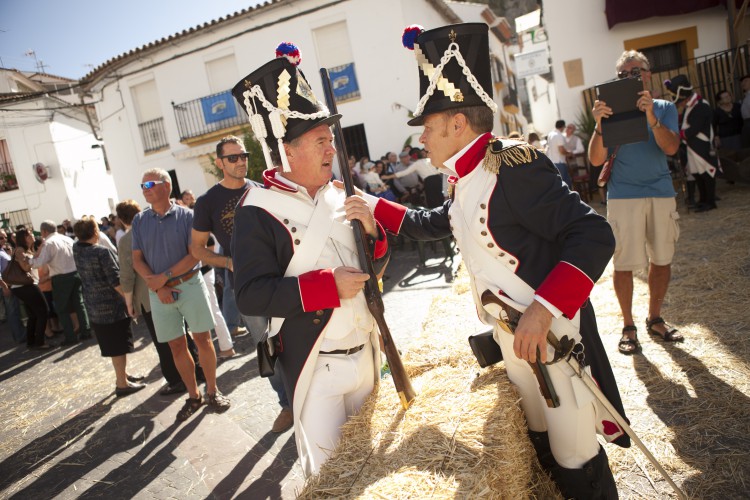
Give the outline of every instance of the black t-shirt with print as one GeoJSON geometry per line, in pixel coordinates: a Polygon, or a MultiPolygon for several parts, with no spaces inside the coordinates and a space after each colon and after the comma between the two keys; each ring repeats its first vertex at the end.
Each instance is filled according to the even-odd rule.
{"type": "Polygon", "coordinates": [[[221,246],[223,255],[230,256],[231,240],[233,229],[233,223],[236,207],[240,199],[250,187],[261,187],[259,183],[246,179],[244,187],[236,189],[228,189],[218,183],[197,199],[194,208],[193,229],[203,232],[212,232],[221,246]]]}

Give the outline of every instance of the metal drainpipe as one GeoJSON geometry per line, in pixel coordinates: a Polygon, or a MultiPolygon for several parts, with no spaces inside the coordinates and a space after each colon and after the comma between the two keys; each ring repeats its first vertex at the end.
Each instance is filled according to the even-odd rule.
{"type": "Polygon", "coordinates": [[[93,134],[96,140],[100,142],[99,146],[101,149],[105,166],[106,172],[111,172],[110,165],[109,165],[105,147],[102,140],[99,136],[88,111],[86,108],[87,104],[85,103],[83,93],[80,93],[79,96],[85,114],[93,134]]]}

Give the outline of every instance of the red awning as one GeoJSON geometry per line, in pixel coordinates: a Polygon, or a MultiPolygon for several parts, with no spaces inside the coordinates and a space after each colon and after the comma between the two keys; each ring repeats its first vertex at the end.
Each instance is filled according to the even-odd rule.
{"type": "MultiPolygon", "coordinates": [[[[609,29],[619,23],[636,21],[656,16],[671,16],[690,13],[726,4],[726,0],[688,0],[670,1],[638,0],[606,0],[605,12],[609,29]]],[[[737,8],[741,7],[743,0],[734,0],[737,8]]]]}

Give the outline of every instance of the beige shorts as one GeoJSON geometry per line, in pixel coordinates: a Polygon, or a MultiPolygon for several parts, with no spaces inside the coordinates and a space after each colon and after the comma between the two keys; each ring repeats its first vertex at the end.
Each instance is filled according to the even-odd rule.
{"type": "Polygon", "coordinates": [[[639,198],[637,199],[609,199],[607,206],[607,218],[613,230],[616,241],[616,247],[614,255],[614,267],[616,271],[635,271],[645,268],[650,263],[662,266],[671,264],[675,249],[675,244],[679,237],[679,215],[676,209],[675,198],[639,198]]]}

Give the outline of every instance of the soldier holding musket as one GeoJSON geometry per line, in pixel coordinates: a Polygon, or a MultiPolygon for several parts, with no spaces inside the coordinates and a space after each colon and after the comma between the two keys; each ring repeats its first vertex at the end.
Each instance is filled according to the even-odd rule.
{"type": "Polygon", "coordinates": [[[258,68],[235,86],[232,93],[249,115],[254,134],[261,143],[269,169],[263,174],[266,189],[251,189],[239,205],[235,215],[232,249],[237,304],[242,314],[272,317],[269,332],[278,357],[275,368],[281,370],[292,406],[296,444],[305,476],[316,473],[338,441],[341,426],[363,403],[379,379],[380,355],[376,324],[367,306],[362,290],[369,276],[360,269],[350,220],[360,220],[366,232],[375,270],[382,271],[389,253],[385,232],[376,223],[366,202],[356,195],[347,199],[345,192],[331,185],[333,159],[336,152],[330,127],[341,115],[332,115],[318,102],[302,72],[298,70],[299,52],[292,44],[281,44],[277,50],[277,58],[258,68]]]}
{"type": "Polygon", "coordinates": [[[487,26],[483,24],[461,24],[425,31],[416,25],[405,29],[403,43],[414,51],[418,61],[421,99],[410,125],[425,127],[420,138],[433,164],[448,175],[454,197],[436,209],[415,211],[385,200],[366,196],[377,218],[386,229],[416,239],[441,239],[454,234],[471,278],[473,292],[481,320],[495,326],[494,339],[500,346],[509,378],[518,387],[532,440],[541,463],[550,473],[566,498],[616,498],[617,490],[604,449],[598,443],[596,433],[622,446],[630,446],[629,438],[578,379],[567,363],[548,364],[545,370],[557,396],[545,400],[529,363],[553,361],[552,350],[548,354],[547,333],[564,334],[576,344],[575,353],[584,362],[615,409],[623,414],[622,404],[613,374],[600,339],[589,294],[614,253],[614,238],[608,222],[585,204],[563,182],[551,161],[528,144],[493,137],[492,130],[497,106],[493,100],[487,26]],[[483,294],[525,312],[515,328],[515,335],[499,327],[497,309],[481,299],[483,294]]]}

